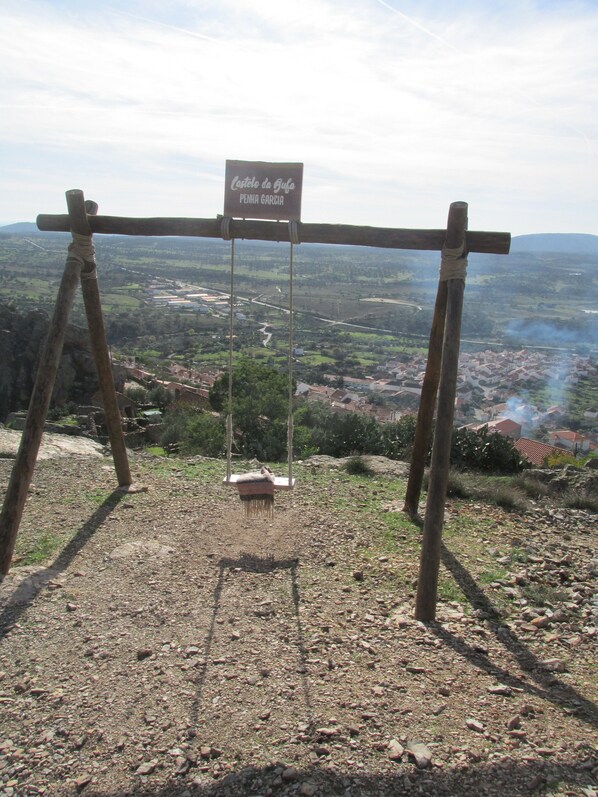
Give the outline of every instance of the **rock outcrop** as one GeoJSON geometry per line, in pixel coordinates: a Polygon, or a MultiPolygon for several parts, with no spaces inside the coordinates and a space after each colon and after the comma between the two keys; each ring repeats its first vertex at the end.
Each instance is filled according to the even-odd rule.
{"type": "MultiPolygon", "coordinates": [[[[44,312],[36,310],[21,314],[6,304],[0,304],[0,361],[2,365],[0,372],[0,422],[4,421],[9,413],[27,409],[35,380],[39,361],[49,328],[49,316],[44,312]]],[[[52,406],[63,406],[67,403],[91,404],[91,397],[98,389],[97,377],[89,345],[89,335],[85,328],[69,325],[52,398],[52,406]]]]}

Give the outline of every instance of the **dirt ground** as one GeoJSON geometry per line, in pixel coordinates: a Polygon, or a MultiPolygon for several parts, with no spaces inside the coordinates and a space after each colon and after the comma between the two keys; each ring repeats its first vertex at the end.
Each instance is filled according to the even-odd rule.
{"type": "MultiPolygon", "coordinates": [[[[117,491],[109,458],[70,455],[39,461],[23,518],[13,570],[0,587],[0,796],[56,795],[177,797],[258,795],[497,795],[542,794],[596,797],[598,790],[596,523],[583,512],[512,517],[495,508],[450,504],[442,570],[460,589],[458,598],[440,602],[437,622],[424,625],[412,619],[419,530],[405,521],[390,545],[387,518],[394,508],[385,498],[405,488],[396,471],[366,484],[323,467],[304,467],[294,493],[277,493],[274,519],[245,520],[235,492],[222,484],[222,463],[198,461],[162,462],[156,458],[131,454],[135,480],[148,490],[130,494],[117,491]],[[551,585],[560,582],[559,605],[545,601],[542,607],[523,597],[526,584],[551,585]],[[474,536],[479,523],[479,555],[467,551],[453,531],[460,523],[474,536]],[[497,558],[501,568],[490,582],[477,573],[485,556],[497,558]],[[59,550],[38,562],[40,541],[59,550]],[[384,498],[384,512],[370,508],[384,498]],[[515,548],[526,556],[506,558],[515,548]]],[[[13,463],[0,458],[0,485],[5,489],[13,463]]]]}

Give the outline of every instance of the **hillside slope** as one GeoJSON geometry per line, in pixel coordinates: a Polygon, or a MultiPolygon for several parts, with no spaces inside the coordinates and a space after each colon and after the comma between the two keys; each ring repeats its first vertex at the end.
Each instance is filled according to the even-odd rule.
{"type": "Polygon", "coordinates": [[[598,235],[582,234],[544,233],[515,236],[512,238],[511,253],[520,253],[524,252],[535,253],[556,253],[571,254],[598,255],[598,235]]]}
{"type": "MultiPolygon", "coordinates": [[[[535,508],[522,516],[453,500],[448,504],[438,620],[426,626],[413,620],[413,583],[417,575],[420,531],[400,511],[406,468],[369,478],[350,476],[325,459],[297,466],[298,485],[293,493],[277,494],[274,520],[244,520],[236,494],[222,484],[224,465],[221,461],[168,459],[132,454],[132,470],[147,491],[132,495],[116,492],[110,460],[80,456],[39,461],[19,536],[15,566],[0,588],[0,696],[4,730],[0,745],[0,791],[17,795],[173,796],[242,795],[513,795],[534,793],[588,796],[598,783],[595,588],[597,528],[588,514],[535,508]]],[[[13,461],[0,458],[0,483],[7,483],[13,461]]]]}

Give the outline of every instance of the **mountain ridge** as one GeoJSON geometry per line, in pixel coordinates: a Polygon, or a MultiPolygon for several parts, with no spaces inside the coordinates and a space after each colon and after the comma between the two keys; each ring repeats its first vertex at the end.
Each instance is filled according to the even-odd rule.
{"type": "MultiPolygon", "coordinates": [[[[535,233],[515,236],[512,237],[510,254],[551,252],[555,253],[570,253],[594,255],[598,254],[598,235],[583,233],[535,233]]],[[[47,233],[39,230],[34,222],[18,222],[0,227],[0,234],[19,235],[47,235],[47,233]]]]}

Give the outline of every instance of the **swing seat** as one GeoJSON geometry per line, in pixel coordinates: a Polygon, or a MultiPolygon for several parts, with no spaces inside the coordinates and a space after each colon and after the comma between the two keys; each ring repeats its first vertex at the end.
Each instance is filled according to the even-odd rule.
{"type": "MultiPolygon", "coordinates": [[[[282,477],[276,476],[273,483],[275,490],[291,490],[294,488],[296,479],[292,478],[290,484],[288,477],[282,477]]],[[[230,479],[226,477],[223,480],[223,484],[235,485],[240,477],[247,474],[231,474],[230,479]]]]}

